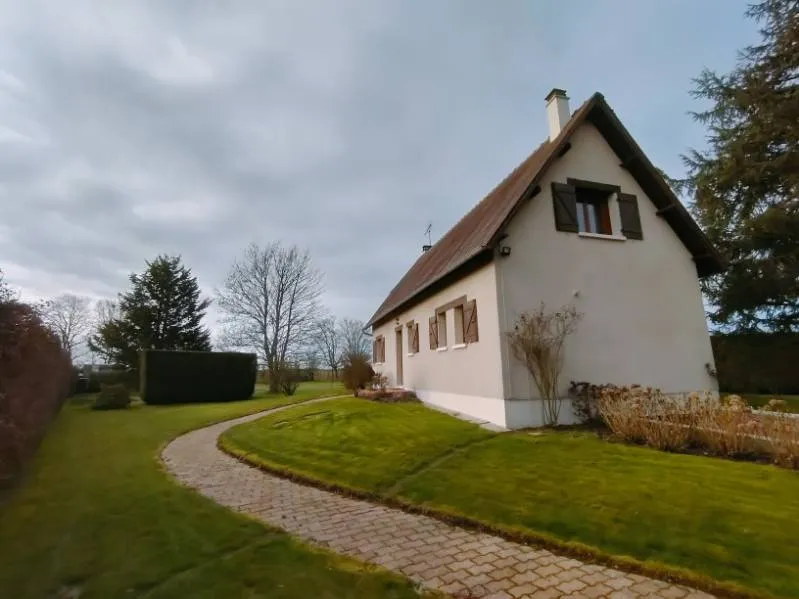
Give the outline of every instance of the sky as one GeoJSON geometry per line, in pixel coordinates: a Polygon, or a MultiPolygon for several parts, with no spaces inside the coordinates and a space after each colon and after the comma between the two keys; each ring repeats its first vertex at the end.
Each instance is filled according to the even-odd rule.
{"type": "Polygon", "coordinates": [[[568,90],[573,110],[594,92],[600,90],[655,165],[676,177],[685,173],[679,154],[703,145],[704,131],[688,113],[703,106],[691,97],[692,80],[704,67],[724,72],[734,66],[737,49],[756,40],[756,24],[744,17],[746,2],[735,0],[629,0],[493,1],[462,0],[104,1],[0,0],[0,270],[26,300],[66,293],[109,299],[127,287],[127,278],[160,253],[181,255],[209,297],[222,282],[231,263],[250,242],[294,244],[307,248],[325,280],[324,303],[333,315],[367,320],[419,254],[430,222],[434,242],[548,136],[544,97],[553,86],[568,90]]]}

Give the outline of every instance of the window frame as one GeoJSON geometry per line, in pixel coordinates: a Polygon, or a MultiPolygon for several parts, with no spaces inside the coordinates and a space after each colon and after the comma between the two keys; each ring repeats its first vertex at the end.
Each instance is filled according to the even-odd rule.
{"type": "Polygon", "coordinates": [[[620,186],[598,182],[572,178],[567,178],[567,184],[574,188],[577,220],[577,233],[596,235],[614,236],[613,225],[610,212],[610,204],[615,193],[618,197],[621,192],[620,186]],[[594,192],[594,197],[586,198],[584,194],[581,199],[581,192],[594,192]],[[593,215],[594,228],[589,227],[592,220],[593,215]],[[595,194],[600,191],[604,195],[600,197],[595,194]]]}
{"type": "Polygon", "coordinates": [[[464,319],[465,313],[464,309],[465,303],[463,304],[459,304],[453,307],[454,323],[454,346],[460,346],[465,345],[465,324],[464,319]]]}
{"type": "Polygon", "coordinates": [[[437,351],[443,351],[448,348],[447,325],[446,310],[441,310],[436,312],[437,347],[437,351]]]}

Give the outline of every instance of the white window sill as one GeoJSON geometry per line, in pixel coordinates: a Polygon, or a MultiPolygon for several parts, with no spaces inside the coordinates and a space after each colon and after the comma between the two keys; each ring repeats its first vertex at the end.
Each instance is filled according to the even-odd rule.
{"type": "Polygon", "coordinates": [[[436,351],[439,352],[447,351],[448,349],[447,345],[442,347],[440,347],[436,348],[436,351]]]}
{"type": "Polygon", "coordinates": [[[465,343],[459,343],[461,344],[456,344],[452,346],[453,351],[454,350],[463,349],[467,347],[467,344],[465,343]]]}
{"type": "Polygon", "coordinates": [[[620,235],[611,235],[601,234],[586,232],[580,232],[577,234],[581,237],[614,241],[625,241],[628,239],[624,236],[620,235]]]}
{"type": "Polygon", "coordinates": [[[408,352],[407,355],[407,357],[411,357],[415,356],[417,352],[408,352]]]}

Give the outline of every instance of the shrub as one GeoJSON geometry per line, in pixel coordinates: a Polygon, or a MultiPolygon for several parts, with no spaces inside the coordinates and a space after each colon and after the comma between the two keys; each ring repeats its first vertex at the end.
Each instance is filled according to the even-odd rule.
{"type": "Polygon", "coordinates": [[[103,384],[99,393],[91,409],[98,410],[125,409],[129,407],[131,399],[130,394],[130,390],[123,384],[119,383],[117,384],[107,385],[103,384]]]}
{"type": "MultiPolygon", "coordinates": [[[[767,456],[777,464],[795,468],[799,467],[799,419],[788,413],[773,411],[754,413],[741,397],[734,395],[721,400],[711,393],[692,393],[685,396],[666,396],[659,389],[603,385],[598,404],[600,415],[615,437],[629,442],[642,443],[664,450],[677,451],[693,446],[712,454],[731,457],[752,456],[767,456]]],[[[780,407],[775,401],[771,407],[780,407]]]]}
{"type": "Polygon", "coordinates": [[[355,355],[346,358],[341,371],[341,379],[346,389],[353,391],[357,395],[359,390],[364,389],[374,377],[375,373],[365,356],[355,355]]]}
{"type": "Polygon", "coordinates": [[[583,423],[592,424],[597,424],[602,422],[598,405],[602,390],[608,385],[597,385],[586,382],[580,382],[570,381],[569,394],[572,400],[572,409],[577,420],[583,423]]]}
{"type": "Polygon", "coordinates": [[[236,401],[250,398],[254,392],[257,363],[255,354],[228,352],[210,352],[147,350],[140,353],[141,399],[149,404],[187,403],[236,401]]]}
{"type": "Polygon", "coordinates": [[[375,373],[372,379],[371,383],[373,388],[378,390],[385,391],[388,385],[388,378],[384,374],[380,373],[375,373]]]}
{"type": "Polygon", "coordinates": [[[370,400],[386,403],[419,403],[419,400],[414,392],[402,389],[381,389],[367,389],[359,391],[358,396],[370,400]]]}
{"type": "Polygon", "coordinates": [[[795,366],[799,361],[799,333],[749,333],[745,334],[713,335],[711,339],[715,359],[717,376],[720,390],[726,392],[781,394],[799,394],[799,369],[795,366]]]}
{"type": "Polygon", "coordinates": [[[544,424],[553,425],[558,423],[561,404],[559,393],[559,379],[563,366],[564,357],[563,350],[566,338],[575,330],[581,316],[573,306],[564,306],[553,312],[546,309],[542,302],[537,310],[522,313],[516,322],[512,331],[506,333],[513,356],[526,367],[539,393],[544,409],[544,424]]]}
{"type": "Polygon", "coordinates": [[[295,365],[287,364],[283,364],[275,371],[278,378],[278,389],[284,394],[288,396],[294,395],[301,381],[305,380],[304,371],[295,365]]]}
{"type": "Polygon", "coordinates": [[[51,421],[61,406],[69,391],[72,375],[70,360],[52,333],[48,331],[33,308],[4,296],[0,301],[0,486],[5,486],[19,474],[25,462],[33,453],[51,421]]]}

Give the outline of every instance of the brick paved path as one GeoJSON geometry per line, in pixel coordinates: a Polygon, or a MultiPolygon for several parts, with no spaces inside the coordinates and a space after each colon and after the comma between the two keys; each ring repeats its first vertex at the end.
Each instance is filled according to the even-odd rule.
{"type": "Polygon", "coordinates": [[[216,448],[217,437],[231,426],[254,420],[289,406],[228,421],[191,432],[176,439],[164,449],[162,456],[169,470],[184,484],[228,507],[243,512],[306,540],[360,560],[374,563],[403,574],[427,586],[459,597],[503,599],[573,597],[637,598],[641,597],[698,598],[708,599],[713,596],[687,588],[555,555],[548,551],[511,542],[486,534],[461,529],[430,518],[338,495],[276,477],[242,463],[216,448]]]}

